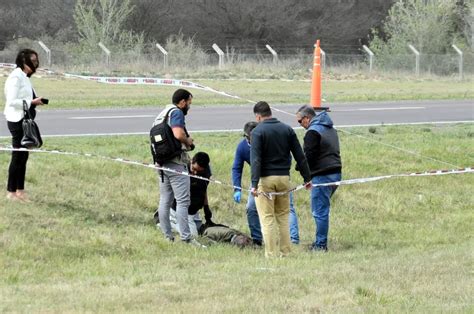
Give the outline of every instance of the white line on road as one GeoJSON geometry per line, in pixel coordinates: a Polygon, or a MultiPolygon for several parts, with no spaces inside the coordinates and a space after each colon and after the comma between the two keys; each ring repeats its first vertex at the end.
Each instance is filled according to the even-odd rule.
{"type": "Polygon", "coordinates": [[[66,119],[77,120],[98,119],[118,119],[137,118],[145,118],[156,117],[153,115],[129,115],[125,116],[95,116],[75,117],[70,117],[66,119]]]}
{"type": "Polygon", "coordinates": [[[331,112],[344,112],[363,111],[375,111],[394,110],[411,110],[426,109],[426,107],[387,107],[385,108],[368,108],[348,109],[341,109],[331,110],[331,112]]]}

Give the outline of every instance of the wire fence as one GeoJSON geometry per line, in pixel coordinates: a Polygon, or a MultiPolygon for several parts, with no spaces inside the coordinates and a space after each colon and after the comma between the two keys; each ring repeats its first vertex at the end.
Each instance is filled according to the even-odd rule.
{"type": "MultiPolygon", "coordinates": [[[[60,71],[76,73],[102,73],[106,74],[121,73],[128,73],[137,75],[162,74],[172,74],[176,73],[182,76],[205,72],[220,73],[245,73],[249,77],[254,76],[258,77],[275,75],[279,77],[287,75],[295,77],[300,76],[308,76],[308,72],[312,68],[313,54],[305,52],[295,53],[282,53],[275,56],[264,50],[251,53],[242,53],[235,49],[226,49],[221,67],[218,54],[212,51],[191,51],[183,53],[170,53],[166,56],[158,51],[154,53],[112,53],[108,55],[100,52],[94,53],[73,53],[62,50],[51,49],[51,64],[48,64],[48,55],[42,49],[37,49],[42,67],[60,71]]],[[[379,74],[396,73],[400,75],[433,75],[457,78],[474,75],[474,53],[463,53],[462,58],[456,53],[443,55],[421,54],[419,59],[418,70],[416,58],[414,54],[394,55],[383,58],[374,57],[371,67],[368,55],[364,54],[325,53],[322,61],[323,71],[327,73],[337,73],[375,75],[379,74]]],[[[0,62],[7,63],[14,63],[16,52],[8,51],[0,51],[0,62]]]]}

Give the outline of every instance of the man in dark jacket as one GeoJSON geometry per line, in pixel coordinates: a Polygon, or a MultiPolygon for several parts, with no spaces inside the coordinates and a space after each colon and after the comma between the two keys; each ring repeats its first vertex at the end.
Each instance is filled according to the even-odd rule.
{"type": "Polygon", "coordinates": [[[294,130],[289,126],[272,117],[272,113],[268,103],[261,101],[254,106],[254,113],[259,124],[251,133],[252,142],[251,149],[251,169],[252,193],[256,198],[257,209],[261,221],[265,248],[265,257],[287,256],[290,251],[289,220],[289,194],[287,193],[290,189],[289,175],[291,166],[290,151],[296,161],[307,188],[311,188],[309,168],[304,154],[294,130]],[[262,193],[282,192],[284,194],[267,196],[262,193]],[[274,234],[279,233],[279,238],[274,234]]]}
{"type": "MultiPolygon", "coordinates": [[[[302,106],[296,114],[297,120],[300,125],[307,129],[304,139],[304,150],[311,172],[312,184],[319,184],[340,181],[342,166],[337,132],[333,127],[333,123],[327,112],[323,111],[317,114],[314,109],[308,106],[302,106]]],[[[329,225],[330,199],[338,186],[327,186],[313,187],[311,194],[311,202],[312,212],[316,225],[316,238],[310,249],[317,251],[327,251],[327,240],[329,225]]]]}
{"type": "MultiPolygon", "coordinates": [[[[244,165],[246,163],[250,165],[251,132],[258,124],[253,121],[251,122],[247,122],[244,126],[244,138],[238,145],[235,154],[232,170],[232,177],[233,185],[240,188],[242,187],[241,182],[244,165]]],[[[251,193],[250,193],[248,197],[246,208],[248,223],[250,231],[254,244],[258,245],[262,245],[262,236],[260,223],[256,206],[255,199],[251,193]]],[[[297,217],[293,199],[293,193],[290,193],[290,212],[289,217],[290,239],[293,244],[299,244],[299,232],[298,219],[297,217]]],[[[240,203],[242,195],[241,189],[235,189],[233,196],[235,202],[240,203]]]]}

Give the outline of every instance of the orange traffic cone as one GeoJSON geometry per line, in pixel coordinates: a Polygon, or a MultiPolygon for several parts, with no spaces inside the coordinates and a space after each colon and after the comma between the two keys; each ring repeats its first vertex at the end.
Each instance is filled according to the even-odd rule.
{"type": "Polygon", "coordinates": [[[321,57],[320,40],[318,39],[315,45],[314,56],[313,68],[311,88],[311,96],[310,103],[313,108],[320,110],[321,104],[322,87],[321,76],[321,57]]]}

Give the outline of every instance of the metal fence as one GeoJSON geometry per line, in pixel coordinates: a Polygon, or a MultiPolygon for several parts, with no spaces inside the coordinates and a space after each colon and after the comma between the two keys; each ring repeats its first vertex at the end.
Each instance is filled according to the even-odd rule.
{"type": "MultiPolygon", "coordinates": [[[[49,56],[45,50],[37,49],[41,62],[41,66],[55,70],[76,73],[101,73],[105,74],[126,73],[137,75],[162,74],[179,74],[183,76],[194,74],[210,72],[215,73],[245,73],[246,77],[253,77],[274,76],[283,77],[287,74],[294,77],[306,77],[312,67],[313,55],[309,53],[288,53],[275,55],[263,50],[256,53],[242,53],[228,50],[221,56],[212,51],[199,51],[184,53],[173,53],[163,54],[157,48],[155,52],[141,53],[117,53],[111,52],[109,56],[103,52],[81,54],[52,49],[49,56]],[[50,57],[51,65],[47,64],[50,57]]],[[[383,58],[373,57],[372,67],[368,55],[361,52],[360,54],[325,53],[322,61],[323,71],[327,73],[340,73],[374,75],[386,73],[402,75],[416,76],[433,75],[459,78],[474,74],[474,52],[462,53],[462,59],[459,54],[431,55],[420,54],[418,61],[415,54],[393,55],[383,58]]],[[[13,63],[15,58],[15,52],[0,51],[0,62],[13,63]]]]}

